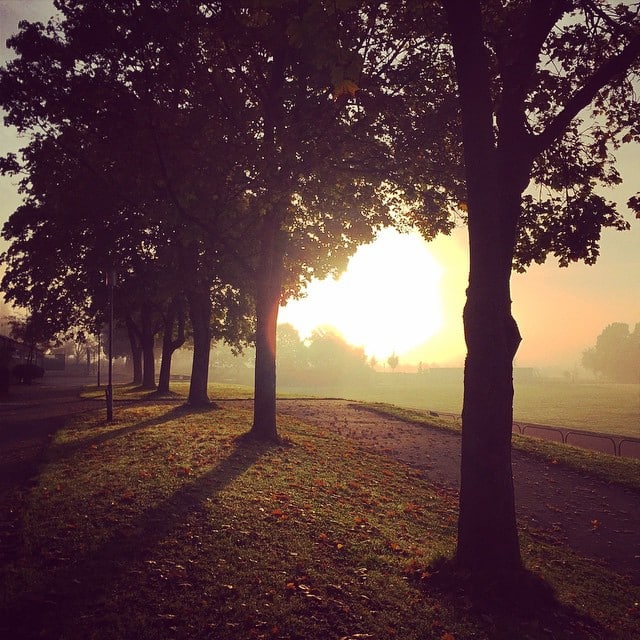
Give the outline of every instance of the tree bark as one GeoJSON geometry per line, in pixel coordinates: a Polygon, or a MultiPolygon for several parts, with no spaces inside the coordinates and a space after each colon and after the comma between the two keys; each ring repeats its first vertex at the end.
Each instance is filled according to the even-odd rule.
{"type": "MultiPolygon", "coordinates": [[[[510,286],[510,264],[503,264],[495,257],[505,252],[504,240],[486,231],[481,223],[469,231],[472,258],[464,317],[465,338],[467,346],[464,383],[460,507],[456,561],[465,569],[484,578],[495,574],[503,575],[519,571],[522,567],[516,523],[514,491],[511,462],[511,441],[513,417],[513,360],[520,341],[520,334],[511,313],[510,286]]],[[[481,216],[485,213],[475,204],[475,215],[481,216]]],[[[501,208],[500,202],[494,202],[495,211],[501,208]]]]}
{"type": "Polygon", "coordinates": [[[143,368],[142,389],[156,389],[155,374],[155,352],[154,348],[155,336],[151,310],[148,304],[143,304],[141,312],[141,344],[143,355],[143,368]]]}
{"type": "Polygon", "coordinates": [[[142,350],[138,336],[138,332],[135,323],[130,315],[127,315],[125,320],[126,324],[128,338],[130,344],[133,374],[132,384],[141,386],[143,377],[142,358],[142,350]]]}
{"type": "Polygon", "coordinates": [[[184,326],[184,311],[180,298],[174,297],[169,304],[164,321],[162,352],[161,364],[157,391],[160,393],[168,393],[170,389],[171,362],[173,353],[183,345],[185,341],[184,326]],[[175,340],[173,336],[174,326],[177,321],[177,334],[175,340]]]}
{"type": "MultiPolygon", "coordinates": [[[[464,317],[465,338],[467,346],[464,385],[460,505],[456,561],[462,569],[483,581],[499,576],[501,580],[520,572],[522,567],[516,521],[511,459],[513,388],[513,360],[520,341],[519,331],[511,313],[510,279],[522,190],[528,179],[524,155],[519,163],[501,150],[495,138],[489,61],[483,38],[480,3],[449,0],[445,3],[452,37],[460,94],[469,219],[470,271],[464,317]],[[501,157],[509,157],[511,164],[502,162],[501,157]]],[[[513,122],[513,131],[519,131],[520,122],[513,122]]]]}
{"type": "Polygon", "coordinates": [[[193,406],[208,406],[210,402],[208,395],[208,384],[209,362],[211,343],[211,333],[210,324],[212,308],[209,288],[202,290],[194,290],[188,293],[189,313],[192,325],[194,347],[190,385],[187,403],[193,406]]]}
{"type": "Polygon", "coordinates": [[[284,252],[282,248],[282,233],[279,228],[280,219],[274,210],[270,219],[266,219],[263,228],[261,247],[260,274],[257,280],[256,305],[256,344],[254,394],[254,414],[250,436],[267,441],[278,441],[276,411],[276,345],[277,323],[282,287],[284,252]]]}

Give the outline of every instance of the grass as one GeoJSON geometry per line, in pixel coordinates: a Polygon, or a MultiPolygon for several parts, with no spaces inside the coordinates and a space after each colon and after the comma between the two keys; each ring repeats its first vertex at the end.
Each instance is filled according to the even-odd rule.
{"type": "MultiPolygon", "coordinates": [[[[543,379],[538,381],[515,384],[514,417],[516,421],[549,425],[640,438],[640,385],[631,384],[582,383],[543,379]]],[[[462,383],[428,383],[428,377],[411,374],[380,374],[376,379],[378,383],[367,385],[312,388],[306,387],[279,387],[279,397],[311,396],[316,397],[340,397],[364,402],[390,404],[404,408],[460,414],[462,406],[462,383]]],[[[253,394],[252,386],[238,384],[217,383],[211,386],[211,399],[240,398],[251,398],[253,394]]],[[[114,387],[120,399],[141,399],[151,393],[131,386],[114,387]]],[[[172,392],[182,397],[188,396],[188,382],[171,382],[172,392]]],[[[104,398],[104,388],[93,387],[87,390],[85,397],[104,398]]]]}
{"type": "Polygon", "coordinates": [[[364,451],[339,436],[288,418],[279,421],[284,444],[270,447],[243,439],[251,421],[251,413],[236,406],[193,412],[175,406],[134,402],[118,407],[115,423],[107,424],[101,412],[77,419],[57,434],[36,484],[25,495],[20,544],[13,560],[1,570],[0,629],[10,638],[165,638],[374,639],[439,640],[530,638],[637,638],[639,587],[557,546],[544,544],[522,533],[526,562],[554,586],[558,601],[531,616],[508,610],[481,610],[454,589],[443,590],[431,577],[435,559],[452,553],[458,506],[452,497],[438,491],[408,467],[364,451]]]}
{"type": "MultiPolygon", "coordinates": [[[[253,397],[253,388],[248,386],[239,384],[216,383],[209,385],[209,392],[212,399],[220,400],[233,398],[238,399],[248,399],[253,397]]],[[[114,399],[121,401],[150,400],[158,399],[155,391],[142,388],[138,385],[126,384],[124,385],[113,385],[114,399]]],[[[189,382],[171,382],[169,397],[184,398],[188,397],[189,387],[189,382]]],[[[95,386],[87,386],[80,396],[86,399],[93,399],[100,400],[105,398],[105,386],[99,387],[95,386]]]]}
{"type": "MultiPolygon", "coordinates": [[[[514,416],[517,421],[550,425],[606,433],[623,436],[640,437],[640,384],[575,383],[562,380],[543,380],[515,383],[514,416]]],[[[375,384],[324,388],[318,392],[325,396],[340,397],[373,403],[380,402],[408,408],[460,414],[462,409],[463,382],[430,382],[428,377],[415,374],[379,374],[375,384]]],[[[287,390],[302,395],[314,395],[309,389],[299,388],[287,390]]]]}

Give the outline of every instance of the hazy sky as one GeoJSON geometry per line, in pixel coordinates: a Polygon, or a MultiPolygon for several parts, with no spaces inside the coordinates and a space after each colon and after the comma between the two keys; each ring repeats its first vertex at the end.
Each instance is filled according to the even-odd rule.
{"type": "MultiPolygon", "coordinates": [[[[349,271],[339,283],[312,284],[308,300],[292,303],[281,312],[281,320],[291,322],[306,334],[317,324],[336,324],[350,341],[364,344],[370,354],[382,359],[395,350],[402,361],[461,365],[465,356],[461,317],[468,272],[467,230],[460,228],[450,237],[439,238],[428,244],[415,235],[402,237],[388,230],[377,243],[362,248],[354,258],[349,271]]],[[[535,265],[524,275],[514,274],[512,281],[513,308],[524,339],[515,361],[522,366],[558,365],[568,367],[579,364],[581,352],[593,343],[604,327],[613,322],[640,323],[640,222],[627,213],[633,229],[624,233],[608,231],[603,235],[600,258],[596,266],[574,265],[562,270],[550,259],[546,265],[535,265]]],[[[8,52],[4,47],[5,40],[17,30],[18,19],[46,20],[53,8],[50,0],[0,0],[0,61],[6,61],[8,52]]],[[[619,166],[625,183],[608,195],[622,205],[640,189],[640,145],[634,145],[619,152],[619,166]]],[[[14,181],[0,176],[0,225],[4,222],[20,202],[14,181]]],[[[0,155],[17,150],[20,145],[13,130],[3,126],[0,130],[0,155]]]]}

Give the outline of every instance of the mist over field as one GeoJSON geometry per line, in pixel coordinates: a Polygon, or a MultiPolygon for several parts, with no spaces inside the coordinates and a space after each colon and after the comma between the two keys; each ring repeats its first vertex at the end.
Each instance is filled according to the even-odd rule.
{"type": "MultiPolygon", "coordinates": [[[[640,437],[640,385],[590,382],[571,382],[555,378],[542,378],[538,380],[515,382],[514,409],[514,420],[519,421],[636,437],[640,437]]],[[[323,388],[317,388],[279,386],[279,393],[288,393],[343,397],[356,400],[390,403],[403,407],[460,414],[462,408],[463,380],[446,382],[430,380],[428,375],[383,373],[375,375],[369,386],[359,386],[344,384],[323,388]]]]}

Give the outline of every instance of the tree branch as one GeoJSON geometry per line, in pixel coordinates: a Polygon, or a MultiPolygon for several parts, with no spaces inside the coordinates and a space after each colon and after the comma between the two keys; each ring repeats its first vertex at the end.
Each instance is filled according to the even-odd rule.
{"type": "Polygon", "coordinates": [[[566,104],[564,108],[547,126],[543,132],[531,138],[531,146],[534,158],[546,149],[557,139],[561,137],[571,121],[585,108],[590,104],[600,90],[606,86],[613,78],[626,72],[634,63],[640,59],[640,37],[635,36],[619,54],[607,60],[596,70],[587,83],[580,88],[566,104]]]}

